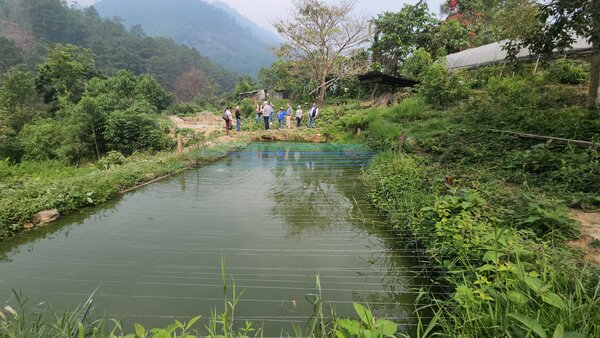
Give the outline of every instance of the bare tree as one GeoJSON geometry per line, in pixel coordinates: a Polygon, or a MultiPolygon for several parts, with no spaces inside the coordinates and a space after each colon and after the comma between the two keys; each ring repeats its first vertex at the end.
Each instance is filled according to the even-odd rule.
{"type": "Polygon", "coordinates": [[[177,81],[175,85],[175,92],[178,99],[182,102],[190,102],[197,96],[201,94],[209,95],[212,91],[212,85],[210,80],[201,69],[193,68],[183,74],[177,81]]]}
{"type": "Polygon", "coordinates": [[[294,0],[290,15],[291,19],[279,20],[274,23],[275,28],[283,38],[285,42],[277,51],[279,57],[293,60],[298,67],[317,83],[318,96],[316,101],[320,104],[324,101],[326,90],[333,81],[328,81],[328,77],[335,79],[357,74],[365,69],[365,62],[360,62],[361,58],[354,57],[358,50],[370,39],[369,22],[366,17],[354,17],[350,14],[355,5],[356,0],[344,0],[331,5],[322,0],[294,0]]]}

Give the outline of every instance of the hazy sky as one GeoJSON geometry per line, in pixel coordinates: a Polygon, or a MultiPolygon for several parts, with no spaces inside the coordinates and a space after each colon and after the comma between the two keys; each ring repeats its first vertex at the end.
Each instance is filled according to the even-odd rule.
{"type": "MultiPolygon", "coordinates": [[[[291,1],[281,0],[217,0],[227,4],[262,27],[273,30],[271,22],[276,19],[285,18],[288,13],[288,9],[291,5],[291,1]]],[[[403,5],[408,3],[413,4],[419,0],[357,0],[356,12],[360,13],[364,13],[368,15],[374,15],[386,11],[398,11],[403,5]]],[[[427,0],[431,10],[437,13],[441,4],[446,0],[427,0]]],[[[78,3],[83,6],[88,6],[100,0],[70,0],[78,3]]],[[[335,0],[328,0],[334,3],[335,0]]],[[[207,0],[211,2],[216,0],[207,0]]]]}

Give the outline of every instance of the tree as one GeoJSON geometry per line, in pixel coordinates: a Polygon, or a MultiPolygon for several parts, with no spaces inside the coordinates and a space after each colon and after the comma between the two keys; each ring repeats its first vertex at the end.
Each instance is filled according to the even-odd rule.
{"type": "Polygon", "coordinates": [[[446,21],[455,20],[459,22],[468,32],[468,44],[471,46],[479,46],[485,44],[496,42],[503,39],[511,38],[518,32],[530,31],[531,26],[535,23],[535,16],[538,6],[536,0],[461,0],[459,1],[448,1],[442,8],[442,13],[447,15],[446,21]]]}
{"type": "Polygon", "coordinates": [[[562,51],[570,47],[578,36],[584,37],[592,46],[590,82],[588,98],[586,104],[590,109],[600,105],[600,0],[552,0],[542,6],[538,17],[539,23],[534,30],[517,41],[512,41],[507,47],[510,56],[514,57],[520,48],[529,47],[532,52],[547,57],[554,54],[556,50],[562,51]]]}
{"type": "Polygon", "coordinates": [[[401,74],[411,79],[417,80],[421,80],[422,76],[429,68],[433,62],[433,60],[431,56],[428,52],[421,48],[419,48],[402,64],[401,74]]]}
{"type": "Polygon", "coordinates": [[[387,12],[379,15],[373,22],[376,28],[376,31],[371,49],[373,56],[373,61],[383,66],[385,72],[393,75],[397,75],[401,64],[418,48],[424,48],[431,52],[431,43],[433,31],[439,22],[433,16],[429,11],[427,3],[420,2],[415,5],[404,5],[400,11],[395,13],[387,12]]]}
{"type": "Polygon", "coordinates": [[[286,62],[282,60],[278,60],[269,67],[267,68],[261,68],[258,75],[258,80],[260,85],[265,88],[277,90],[288,90],[292,80],[289,69],[291,66],[291,62],[286,62]]]}
{"type": "Polygon", "coordinates": [[[2,56],[0,59],[0,74],[4,73],[11,67],[23,62],[23,58],[22,51],[18,48],[16,44],[13,40],[0,36],[0,55],[2,56]]]}
{"type": "Polygon", "coordinates": [[[469,46],[467,29],[462,26],[457,20],[451,19],[441,24],[433,36],[433,49],[431,50],[439,51],[440,48],[443,49],[445,55],[457,52],[469,46]]]}
{"type": "Polygon", "coordinates": [[[253,80],[250,76],[245,75],[240,77],[234,89],[234,94],[236,98],[237,98],[240,93],[247,92],[256,89],[255,87],[256,85],[253,80]]]}
{"type": "Polygon", "coordinates": [[[204,95],[209,96],[213,94],[214,89],[214,85],[202,70],[194,67],[182,75],[175,84],[175,93],[178,99],[182,102],[190,102],[199,95],[204,95]]]}
{"type": "Polygon", "coordinates": [[[45,103],[55,102],[61,99],[66,100],[62,103],[70,102],[75,104],[80,98],[84,90],[84,86],[86,82],[97,74],[93,55],[90,50],[71,45],[59,45],[54,46],[49,50],[46,62],[38,66],[38,77],[36,80],[36,88],[44,97],[45,103]]]}
{"type": "Polygon", "coordinates": [[[34,79],[31,74],[17,70],[11,70],[4,75],[2,85],[0,88],[0,106],[4,112],[0,111],[0,115],[3,115],[3,120],[6,125],[17,132],[27,123],[32,120],[37,111],[32,107],[37,99],[35,89],[34,79]]]}
{"type": "Polygon", "coordinates": [[[278,50],[278,55],[282,58],[297,61],[297,65],[317,83],[317,100],[319,104],[323,102],[328,85],[328,76],[339,78],[355,74],[360,67],[355,64],[345,62],[369,39],[370,35],[366,18],[354,18],[351,13],[356,1],[343,1],[329,5],[323,0],[294,0],[290,15],[293,19],[280,20],[274,23],[275,28],[284,39],[284,43],[278,50]]]}

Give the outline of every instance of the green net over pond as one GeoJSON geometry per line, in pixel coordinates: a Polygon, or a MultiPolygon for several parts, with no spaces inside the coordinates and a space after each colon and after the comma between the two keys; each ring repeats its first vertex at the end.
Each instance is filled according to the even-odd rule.
{"type": "Polygon", "coordinates": [[[261,143],[252,145],[214,164],[188,171],[134,191],[102,207],[66,217],[49,227],[26,233],[12,241],[0,244],[0,300],[14,304],[10,289],[19,290],[30,299],[29,305],[44,302],[60,310],[83,303],[92,292],[97,289],[93,315],[119,319],[130,329],[135,321],[148,326],[163,326],[175,319],[186,320],[201,313],[205,319],[213,308],[223,309],[223,285],[221,275],[221,261],[225,262],[227,278],[235,280],[238,291],[245,290],[236,309],[237,321],[251,320],[259,327],[264,322],[265,335],[279,335],[284,329],[292,333],[290,322],[305,323],[312,313],[311,294],[315,293],[316,274],[320,276],[323,298],[327,308],[332,307],[341,316],[353,316],[352,302],[368,303],[376,315],[394,319],[408,329],[415,325],[413,310],[417,284],[414,254],[384,229],[384,219],[367,203],[359,176],[373,154],[358,146],[345,146],[291,143],[261,143]]]}

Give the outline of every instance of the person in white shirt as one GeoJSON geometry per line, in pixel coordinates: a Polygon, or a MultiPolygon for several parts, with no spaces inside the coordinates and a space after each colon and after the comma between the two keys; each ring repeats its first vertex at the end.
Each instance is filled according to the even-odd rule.
{"type": "Polygon", "coordinates": [[[269,128],[269,124],[271,116],[271,115],[274,111],[271,105],[266,101],[264,102],[264,106],[262,114],[264,120],[265,126],[265,130],[268,130],[269,128]]]}
{"type": "Polygon", "coordinates": [[[300,105],[299,107],[298,105],[295,116],[297,124],[297,128],[299,128],[301,125],[302,116],[303,112],[300,105]]]}

